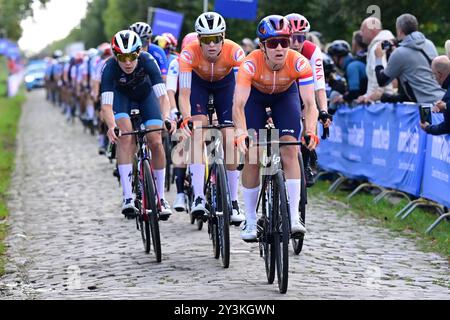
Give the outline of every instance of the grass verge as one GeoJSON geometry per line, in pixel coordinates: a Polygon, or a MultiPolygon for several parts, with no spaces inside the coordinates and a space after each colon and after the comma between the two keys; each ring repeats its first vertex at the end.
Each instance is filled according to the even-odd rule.
{"type": "MultiPolygon", "coordinates": [[[[4,274],[5,254],[5,247],[3,241],[7,232],[7,228],[6,219],[8,215],[8,211],[6,205],[7,196],[6,196],[9,186],[12,173],[14,169],[14,165],[16,145],[16,136],[19,118],[20,118],[22,104],[25,98],[23,89],[20,91],[19,95],[11,99],[5,98],[6,87],[5,89],[6,74],[4,72],[0,72],[0,276],[4,274]]],[[[4,60],[0,59],[0,66],[5,65],[4,60]]],[[[4,70],[6,68],[0,68],[4,70]]]]}
{"type": "Polygon", "coordinates": [[[430,235],[425,234],[425,231],[438,217],[433,208],[429,210],[417,209],[409,216],[404,220],[395,217],[396,213],[400,211],[408,202],[402,199],[398,204],[393,205],[389,201],[383,200],[376,204],[372,202],[374,196],[365,192],[361,192],[348,201],[346,198],[350,192],[338,190],[334,193],[329,193],[330,182],[326,181],[318,181],[315,186],[311,188],[309,193],[312,197],[316,197],[334,200],[344,203],[357,215],[362,219],[371,217],[377,219],[380,225],[398,233],[400,235],[416,240],[419,248],[424,251],[429,252],[436,252],[446,256],[450,264],[450,223],[443,221],[432,231],[430,235]]]}

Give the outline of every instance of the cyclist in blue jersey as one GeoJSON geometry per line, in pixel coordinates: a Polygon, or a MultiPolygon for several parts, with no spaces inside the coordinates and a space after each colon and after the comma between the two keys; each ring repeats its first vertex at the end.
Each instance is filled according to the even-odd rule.
{"type": "Polygon", "coordinates": [[[331,101],[333,103],[343,103],[345,102],[350,103],[361,95],[364,95],[367,90],[368,79],[366,72],[366,68],[364,63],[354,58],[351,54],[351,50],[350,46],[346,41],[340,40],[336,40],[330,44],[327,51],[328,55],[332,58],[334,62],[340,69],[344,71],[345,76],[348,85],[347,92],[343,95],[338,96],[331,101]]]}
{"type": "Polygon", "coordinates": [[[152,31],[151,27],[147,23],[141,22],[136,22],[128,28],[138,34],[141,40],[142,44],[142,50],[149,52],[153,56],[156,61],[161,72],[162,77],[164,82],[166,81],[166,77],[168,70],[168,63],[166,55],[163,49],[157,45],[151,43],[152,31]]]}
{"type": "MultiPolygon", "coordinates": [[[[105,63],[101,80],[102,112],[104,120],[108,128],[108,138],[114,143],[118,142],[117,160],[121,183],[123,188],[123,201],[122,212],[127,218],[135,215],[136,209],[133,198],[131,182],[132,168],[132,159],[135,149],[134,137],[128,136],[117,137],[114,130],[117,126],[122,132],[128,132],[132,130],[132,125],[130,119],[130,110],[139,108],[143,124],[149,129],[160,128],[163,124],[163,119],[168,121],[170,106],[165,85],[162,79],[161,74],[154,59],[149,53],[141,51],[142,43],[138,35],[134,31],[125,30],[117,33],[113,39],[111,45],[115,58],[111,58],[105,63]]],[[[147,134],[147,141],[152,154],[152,166],[154,173],[156,188],[161,204],[161,216],[169,216],[171,212],[169,204],[165,200],[164,190],[165,174],[165,155],[160,132],[155,132],[147,134]]],[[[172,122],[172,131],[176,124],[172,122]]]]}

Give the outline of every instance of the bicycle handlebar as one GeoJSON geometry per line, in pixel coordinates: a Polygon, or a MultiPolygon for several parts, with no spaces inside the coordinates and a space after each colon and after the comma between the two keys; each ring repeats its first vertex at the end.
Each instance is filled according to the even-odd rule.
{"type": "Polygon", "coordinates": [[[234,124],[221,124],[217,125],[211,125],[196,127],[193,129],[221,129],[230,128],[234,128],[234,124]]]}
{"type": "Polygon", "coordinates": [[[136,135],[146,135],[144,134],[155,132],[162,131],[165,129],[161,128],[156,128],[158,129],[151,129],[139,130],[127,132],[121,134],[121,136],[136,135]]]}

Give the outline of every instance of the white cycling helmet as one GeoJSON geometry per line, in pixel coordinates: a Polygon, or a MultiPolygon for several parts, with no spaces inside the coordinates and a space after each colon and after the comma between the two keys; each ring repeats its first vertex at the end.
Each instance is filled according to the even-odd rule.
{"type": "Polygon", "coordinates": [[[122,30],[116,34],[113,38],[111,42],[111,47],[115,55],[120,54],[124,54],[128,53],[139,52],[142,46],[142,42],[138,35],[134,32],[130,30],[122,30]]]}
{"type": "Polygon", "coordinates": [[[88,56],[89,58],[93,58],[97,56],[98,54],[98,50],[94,48],[90,48],[88,51],[88,56]]]}
{"type": "Polygon", "coordinates": [[[226,29],[226,24],[224,18],[219,14],[215,12],[207,12],[201,14],[197,19],[195,23],[195,31],[200,35],[209,35],[214,34],[225,33],[226,29]]]}
{"type": "Polygon", "coordinates": [[[147,23],[141,22],[136,22],[129,27],[129,30],[131,30],[138,34],[142,41],[144,41],[150,39],[152,35],[152,28],[147,23]]]}

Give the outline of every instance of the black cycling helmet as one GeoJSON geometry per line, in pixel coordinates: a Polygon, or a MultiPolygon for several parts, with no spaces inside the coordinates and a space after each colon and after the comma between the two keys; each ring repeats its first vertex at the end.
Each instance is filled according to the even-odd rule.
{"type": "Polygon", "coordinates": [[[330,56],[324,53],[323,56],[323,65],[325,76],[327,77],[332,73],[336,71],[336,67],[333,61],[330,57],[330,56]]]}
{"type": "Polygon", "coordinates": [[[350,53],[351,49],[349,44],[346,41],[342,40],[334,40],[329,46],[327,50],[328,55],[331,56],[342,57],[346,56],[350,53]]]}

